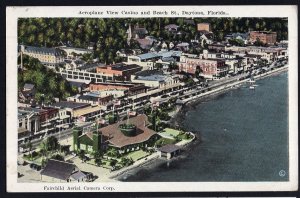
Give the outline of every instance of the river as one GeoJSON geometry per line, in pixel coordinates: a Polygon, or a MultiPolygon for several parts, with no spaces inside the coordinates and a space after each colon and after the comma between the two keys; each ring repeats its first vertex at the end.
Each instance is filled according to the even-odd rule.
{"type": "Polygon", "coordinates": [[[141,181],[158,182],[169,182],[226,181],[288,181],[288,85],[287,72],[255,81],[258,86],[254,90],[250,90],[246,83],[240,87],[215,96],[210,97],[192,104],[186,105],[176,117],[176,121],[184,130],[195,132],[200,138],[182,152],[181,156],[168,162],[167,160],[159,159],[146,165],[124,174],[117,179],[124,181],[143,182],[141,181]]]}

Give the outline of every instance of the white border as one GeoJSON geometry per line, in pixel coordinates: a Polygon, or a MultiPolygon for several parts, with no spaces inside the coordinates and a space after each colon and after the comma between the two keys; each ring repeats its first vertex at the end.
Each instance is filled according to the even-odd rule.
{"type": "MultiPolygon", "coordinates": [[[[114,192],[130,192],[183,191],[200,191],[204,192],[211,191],[288,191],[297,190],[298,186],[298,100],[298,50],[297,45],[298,41],[297,10],[297,6],[253,6],[146,6],[136,6],[126,7],[122,6],[112,7],[107,6],[103,7],[6,7],[6,47],[7,51],[6,58],[6,76],[7,88],[6,86],[7,107],[6,111],[7,117],[7,140],[7,192],[56,192],[54,191],[45,191],[43,186],[78,186],[78,184],[72,184],[36,183],[32,184],[28,183],[17,183],[17,176],[17,137],[17,76],[17,19],[23,17],[71,17],[90,18],[137,17],[240,17],[288,17],[289,35],[289,103],[289,182],[127,182],[105,183],[89,183],[79,184],[82,186],[101,186],[99,187],[109,186],[115,188],[114,192]],[[145,16],[140,14],[136,15],[124,14],[113,15],[105,13],[107,10],[116,11],[165,11],[176,10],[180,15],[175,16],[171,15],[155,15],[145,16]],[[180,14],[184,11],[202,11],[206,14],[209,11],[224,11],[226,15],[215,15],[211,16],[207,15],[184,15],[180,14]],[[104,14],[79,15],[79,11],[91,11],[104,12],[104,14]]],[[[108,190],[104,190],[95,192],[108,192],[108,190]]],[[[67,193],[73,191],[63,191],[67,193]]],[[[80,190],[86,192],[85,190],[80,190]]]]}

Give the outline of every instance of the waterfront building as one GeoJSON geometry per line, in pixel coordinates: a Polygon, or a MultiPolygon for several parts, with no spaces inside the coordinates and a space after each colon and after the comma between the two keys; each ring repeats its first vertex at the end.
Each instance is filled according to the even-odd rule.
{"type": "Polygon", "coordinates": [[[159,156],[162,157],[169,159],[170,159],[176,156],[180,153],[180,147],[176,145],[172,144],[168,144],[166,145],[165,145],[157,149],[159,153],[159,156]]]}
{"type": "Polygon", "coordinates": [[[276,32],[260,31],[250,31],[250,42],[254,43],[254,42],[258,40],[265,44],[272,44],[276,43],[277,39],[277,34],[276,32]]]}
{"type": "Polygon", "coordinates": [[[249,46],[245,47],[237,46],[231,46],[229,47],[225,47],[225,51],[228,52],[233,52],[241,54],[253,54],[260,55],[271,61],[274,61],[278,59],[278,57],[283,57],[287,58],[287,50],[286,48],[276,47],[267,47],[249,46]]]}
{"type": "Polygon", "coordinates": [[[98,84],[92,83],[89,85],[90,91],[94,92],[95,91],[100,91],[117,90],[121,90],[125,91],[125,94],[130,96],[133,95],[134,95],[147,92],[147,88],[144,84],[138,83],[124,83],[120,82],[116,83],[112,82],[108,83],[109,82],[105,83],[96,83],[98,84]]]}
{"type": "Polygon", "coordinates": [[[156,132],[148,128],[149,124],[150,124],[146,115],[142,114],[131,118],[127,121],[121,121],[107,126],[99,129],[98,131],[94,128],[85,129],[83,128],[75,128],[73,131],[73,144],[74,150],[84,150],[88,152],[96,152],[102,149],[104,151],[111,147],[115,148],[121,153],[125,153],[136,150],[153,146],[154,141],[158,139],[159,137],[156,132]],[[128,122],[133,127],[129,128],[123,128],[121,127],[128,122]]]}
{"type": "Polygon", "coordinates": [[[53,68],[56,66],[58,66],[64,63],[64,56],[63,51],[57,48],[54,48],[38,47],[21,45],[21,53],[22,53],[34,58],[37,58],[42,64],[51,68],[53,68]]]}
{"type": "Polygon", "coordinates": [[[71,118],[72,122],[77,121],[80,119],[86,121],[91,121],[95,120],[96,117],[100,115],[101,110],[101,106],[92,106],[91,104],[87,103],[82,103],[70,101],[62,101],[52,104],[53,107],[61,108],[65,108],[67,112],[68,115],[70,115],[70,120],[71,118]]]}
{"type": "Polygon", "coordinates": [[[164,75],[163,72],[154,70],[145,70],[147,71],[143,71],[136,73],[137,74],[131,76],[131,81],[137,83],[142,83],[146,86],[153,88],[163,88],[169,86],[175,85],[180,83],[179,78],[177,75],[164,75]]]}
{"type": "Polygon", "coordinates": [[[130,80],[130,76],[135,73],[142,70],[142,67],[136,64],[129,64],[119,63],[117,64],[104,66],[98,67],[97,66],[96,73],[104,75],[104,74],[108,75],[107,74],[114,76],[114,79],[119,80],[123,80],[127,81],[130,80]]]}
{"type": "Polygon", "coordinates": [[[82,94],[80,94],[73,96],[67,98],[67,101],[71,101],[81,103],[88,103],[92,105],[93,106],[99,105],[100,106],[104,106],[110,102],[112,102],[113,98],[117,96],[119,97],[119,95],[112,95],[115,93],[106,91],[102,91],[100,92],[89,92],[82,94]]]}
{"type": "Polygon", "coordinates": [[[217,79],[224,76],[228,73],[228,67],[225,63],[225,59],[221,58],[208,58],[209,55],[208,52],[204,52],[200,57],[191,57],[183,55],[180,59],[180,62],[177,63],[179,67],[179,71],[183,71],[187,73],[194,74],[196,73],[196,70],[200,70],[200,75],[206,78],[213,79],[217,79]]]}

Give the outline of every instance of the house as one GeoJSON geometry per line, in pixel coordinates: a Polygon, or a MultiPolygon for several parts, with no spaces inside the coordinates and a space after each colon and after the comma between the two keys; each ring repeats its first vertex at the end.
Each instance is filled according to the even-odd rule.
{"type": "Polygon", "coordinates": [[[55,160],[53,159],[49,159],[45,167],[41,172],[41,180],[45,182],[83,182],[87,181],[90,177],[90,174],[85,173],[83,172],[74,164],[62,161],[55,160]]]}
{"type": "Polygon", "coordinates": [[[72,60],[73,59],[69,60],[68,59],[66,60],[65,61],[64,68],[70,70],[75,70],[80,67],[82,67],[85,63],[86,62],[80,59],[72,60]]]}
{"type": "Polygon", "coordinates": [[[54,67],[64,63],[64,55],[63,51],[57,48],[51,48],[41,47],[29,46],[21,45],[20,49],[22,53],[34,58],[37,58],[42,64],[51,68],[55,68],[54,67]]]}
{"type": "Polygon", "coordinates": [[[232,39],[242,40],[244,44],[247,44],[249,39],[249,35],[248,31],[247,33],[242,33],[236,32],[238,33],[231,33],[226,35],[225,38],[227,42],[232,39]]]}
{"type": "Polygon", "coordinates": [[[77,81],[68,81],[68,83],[72,86],[70,87],[75,87],[78,91],[80,93],[84,91],[82,90],[85,90],[88,86],[85,82],[77,81]]]}
{"type": "Polygon", "coordinates": [[[174,33],[178,31],[179,26],[178,26],[175,24],[168,24],[170,25],[166,25],[164,28],[165,30],[170,32],[174,33]]]}
{"type": "Polygon", "coordinates": [[[116,53],[117,56],[126,58],[127,57],[129,56],[141,54],[143,52],[139,49],[120,49],[122,50],[118,50],[116,53]]]}
{"type": "Polygon", "coordinates": [[[165,145],[157,149],[159,153],[160,158],[161,157],[164,157],[168,159],[170,159],[176,156],[180,153],[180,149],[182,149],[178,146],[173,144],[168,144],[166,145],[165,145]]]}
{"type": "Polygon", "coordinates": [[[183,51],[188,51],[189,49],[189,43],[183,42],[184,43],[180,43],[176,45],[176,49],[177,48],[183,51]]]}
{"type": "Polygon", "coordinates": [[[128,36],[127,37],[128,40],[133,39],[141,39],[145,38],[145,37],[148,33],[149,32],[145,29],[147,28],[141,27],[138,26],[140,25],[137,25],[133,28],[131,24],[129,24],[128,30],[126,32],[128,36]]]}
{"type": "Polygon", "coordinates": [[[211,32],[211,27],[209,23],[198,23],[197,26],[197,30],[200,31],[204,31],[211,32]]]}
{"type": "Polygon", "coordinates": [[[98,131],[94,128],[89,129],[85,133],[83,128],[75,128],[73,131],[73,146],[74,150],[84,150],[88,152],[93,152],[101,150],[99,149],[106,150],[111,147],[115,148],[121,153],[125,153],[136,150],[149,147],[153,145],[154,141],[159,137],[156,132],[149,128],[148,129],[149,124],[150,124],[146,115],[140,114],[127,120],[118,122],[98,129],[98,131]],[[133,126],[131,131],[126,131],[121,128],[123,124],[128,122],[133,126]]]}
{"type": "Polygon", "coordinates": [[[104,75],[104,74],[108,74],[114,76],[115,79],[118,80],[122,81],[127,81],[129,80],[131,75],[137,72],[142,70],[142,67],[136,64],[132,64],[116,63],[118,64],[104,66],[96,68],[96,73],[104,75]]]}
{"type": "Polygon", "coordinates": [[[22,90],[19,91],[19,96],[21,100],[21,101],[26,102],[26,101],[29,102],[33,102],[31,101],[35,99],[34,98],[36,91],[35,86],[34,84],[26,83],[25,83],[22,90]]]}
{"type": "Polygon", "coordinates": [[[258,40],[265,44],[273,44],[277,42],[277,34],[276,32],[260,31],[250,31],[250,39],[249,41],[253,43],[257,41],[258,40]]]}
{"type": "Polygon", "coordinates": [[[214,35],[212,32],[202,31],[200,31],[200,34],[201,46],[204,46],[204,43],[208,44],[212,44],[213,43],[214,35]]]}

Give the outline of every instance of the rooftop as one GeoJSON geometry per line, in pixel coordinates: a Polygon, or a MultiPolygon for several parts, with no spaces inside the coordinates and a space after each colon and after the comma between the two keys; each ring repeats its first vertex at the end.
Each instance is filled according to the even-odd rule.
{"type": "Polygon", "coordinates": [[[180,149],[180,147],[176,145],[172,144],[168,144],[163,146],[159,148],[158,149],[158,150],[164,153],[171,153],[180,149]]]}
{"type": "Polygon", "coordinates": [[[149,122],[147,116],[143,114],[142,114],[129,119],[129,124],[134,124],[137,128],[137,135],[133,137],[130,137],[126,136],[120,131],[119,126],[120,124],[124,124],[128,121],[122,121],[105,127],[100,129],[100,130],[104,136],[111,137],[108,141],[113,145],[120,148],[127,145],[133,145],[131,144],[141,143],[148,140],[154,135],[157,133],[146,126],[150,123],[149,122]]]}
{"type": "MultiPolygon", "coordinates": [[[[129,64],[127,65],[123,63],[119,63],[114,65],[109,65],[112,69],[113,70],[120,71],[124,71],[134,69],[142,69],[142,67],[138,65],[134,64],[129,64]]],[[[100,67],[103,68],[107,69],[108,66],[104,67],[100,67]]]]}
{"type": "Polygon", "coordinates": [[[45,175],[47,176],[56,178],[62,180],[66,180],[71,176],[73,172],[76,167],[74,164],[69,163],[61,161],[50,159],[49,159],[44,170],[41,171],[41,175],[45,175]]]}
{"type": "Polygon", "coordinates": [[[156,58],[160,57],[158,54],[154,53],[147,53],[143,54],[137,55],[139,58],[143,60],[148,59],[156,58]]]}
{"type": "Polygon", "coordinates": [[[59,56],[63,55],[62,51],[56,48],[51,48],[41,47],[29,46],[25,46],[25,52],[27,52],[39,54],[45,54],[59,56]]]}
{"type": "Polygon", "coordinates": [[[77,109],[87,107],[91,105],[88,103],[80,103],[68,101],[62,101],[60,102],[54,103],[53,106],[58,107],[66,108],[77,109]]]}

